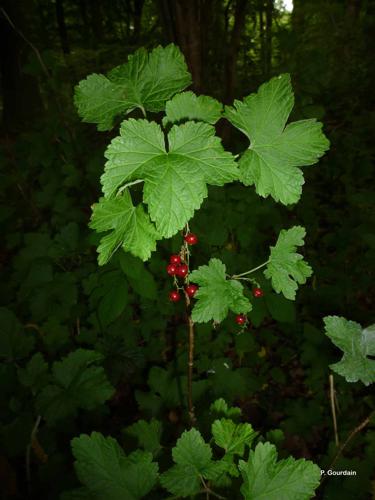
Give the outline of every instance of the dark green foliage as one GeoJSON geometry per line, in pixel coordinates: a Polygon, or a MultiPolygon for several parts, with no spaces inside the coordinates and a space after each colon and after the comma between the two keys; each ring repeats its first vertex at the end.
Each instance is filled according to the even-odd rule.
{"type": "MultiPolygon", "coordinates": [[[[18,135],[4,134],[0,154],[0,217],[4,242],[1,252],[2,277],[0,323],[0,426],[1,470],[7,471],[0,492],[7,499],[27,498],[27,469],[30,473],[32,498],[70,499],[93,498],[91,479],[85,475],[85,446],[90,439],[105,445],[124,469],[132,471],[116,496],[137,495],[138,475],[151,478],[143,493],[158,475],[174,467],[188,466],[170,452],[186,428],[186,329],[183,304],[172,306],[167,299],[169,284],[164,271],[170,253],[180,250],[180,235],[158,243],[158,250],[147,264],[128,253],[118,253],[102,269],[97,266],[96,248],[100,238],[89,228],[90,206],[98,200],[104,150],[116,133],[98,133],[93,126],[81,124],[73,107],[73,87],[89,73],[107,73],[140,46],[151,48],[169,43],[157,2],[145,1],[140,27],[135,8],[123,8],[126,3],[101,1],[95,15],[89,2],[64,1],[71,54],[61,56],[52,2],[37,2],[41,11],[24,13],[33,17],[30,36],[40,50],[51,75],[47,78],[33,53],[24,70],[38,81],[45,108],[18,135]],[[30,466],[24,462],[35,423],[39,423],[30,453],[30,466]],[[84,487],[79,485],[72,464],[75,459],[78,476],[84,487]],[[86,17],[79,9],[82,3],[87,7],[86,17]],[[68,444],[73,439],[74,458],[68,444]]],[[[253,455],[264,453],[271,459],[275,453],[267,442],[277,445],[278,462],[305,457],[326,468],[336,452],[328,392],[329,365],[337,363],[344,354],[324,335],[323,316],[339,315],[366,326],[373,323],[374,296],[373,173],[374,144],[372,139],[374,67],[369,43],[374,27],[374,2],[352,2],[296,1],[292,17],[273,10],[272,64],[267,63],[266,34],[260,32],[260,4],[249,1],[239,43],[234,92],[231,98],[247,96],[272,75],[291,72],[297,103],[290,120],[320,119],[332,146],[318,167],[304,167],[303,197],[296,207],[279,207],[269,198],[261,200],[250,186],[208,186],[208,196],[190,226],[200,239],[193,253],[194,269],[207,264],[211,258],[220,259],[233,273],[257,266],[282,229],[300,225],[308,229],[303,252],[315,275],[300,291],[296,304],[273,292],[262,271],[254,276],[266,294],[252,303],[249,329],[239,334],[232,312],[217,329],[207,324],[197,324],[193,395],[204,450],[208,448],[213,420],[229,419],[241,425],[251,424],[258,434],[251,446],[253,455]],[[224,400],[211,406],[218,397],[224,400]]],[[[356,436],[337,463],[335,468],[357,470],[357,477],[328,478],[317,495],[334,500],[370,498],[375,443],[373,423],[356,436]]],[[[207,25],[201,90],[224,101],[225,67],[237,2],[213,2],[207,25]]],[[[341,442],[375,408],[371,392],[360,382],[349,384],[335,373],[335,387],[339,404],[338,425],[341,442]]],[[[224,457],[224,448],[211,441],[213,467],[203,475],[223,495],[234,499],[250,493],[248,443],[240,470],[224,457]]],[[[245,135],[228,132],[219,120],[216,128],[232,151],[240,152],[247,144],[245,135]]],[[[149,498],[161,499],[165,492],[157,482],[149,498]]],[[[142,200],[142,186],[134,186],[134,204],[142,200]]],[[[107,500],[114,498],[108,485],[100,490],[107,500]]],[[[175,477],[160,480],[174,489],[175,477]]],[[[131,116],[138,119],[142,112],[135,110],[131,116]]]]}

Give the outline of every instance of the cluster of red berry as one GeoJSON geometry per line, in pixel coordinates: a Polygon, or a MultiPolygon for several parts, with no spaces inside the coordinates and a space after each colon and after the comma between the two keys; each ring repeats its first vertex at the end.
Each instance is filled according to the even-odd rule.
{"type": "MultiPolygon", "coordinates": [[[[175,254],[170,256],[170,262],[167,268],[167,273],[171,276],[176,276],[180,278],[185,279],[188,274],[189,269],[186,264],[182,263],[180,255],[175,254]]],[[[198,286],[193,284],[187,284],[184,289],[187,295],[191,298],[193,297],[198,289],[198,286]]],[[[184,237],[185,242],[189,245],[193,245],[197,244],[198,240],[197,236],[192,233],[187,233],[184,237]]],[[[178,290],[172,290],[169,294],[169,299],[173,302],[177,302],[181,299],[181,295],[178,290]]]]}
{"type": "MultiPolygon", "coordinates": [[[[248,320],[247,321],[247,316],[243,314],[238,314],[235,319],[235,320],[237,324],[242,326],[246,324],[248,320]]],[[[257,287],[255,288],[254,288],[252,292],[254,297],[257,298],[259,298],[263,296],[264,294],[263,290],[261,288],[257,287]]]]}
{"type": "MultiPolygon", "coordinates": [[[[176,276],[185,280],[189,271],[188,265],[182,262],[181,256],[177,254],[170,255],[170,261],[166,269],[168,274],[171,276],[176,276]]],[[[185,292],[191,299],[198,290],[198,286],[194,284],[189,284],[184,287],[185,292]]],[[[185,242],[189,245],[193,245],[197,244],[198,240],[197,236],[193,233],[187,233],[184,237],[185,242]]],[[[177,289],[169,292],[169,299],[173,302],[177,302],[182,298],[180,293],[177,289]]],[[[246,315],[242,314],[238,314],[235,319],[236,323],[242,326],[247,324],[248,320],[246,315]]],[[[258,287],[255,287],[252,292],[254,297],[257,298],[263,297],[264,293],[262,289],[258,287]]]]}

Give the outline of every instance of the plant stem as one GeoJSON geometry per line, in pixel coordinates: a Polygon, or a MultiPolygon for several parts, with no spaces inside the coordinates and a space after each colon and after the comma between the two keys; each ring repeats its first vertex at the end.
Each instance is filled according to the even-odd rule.
{"type": "Polygon", "coordinates": [[[334,379],[332,374],[329,375],[330,393],[330,397],[331,409],[333,421],[334,433],[335,439],[335,443],[337,447],[339,446],[339,442],[338,431],[336,414],[335,399],[334,379]]]}
{"type": "MultiPolygon", "coordinates": [[[[328,468],[328,470],[333,468],[341,455],[343,451],[354,437],[369,424],[371,420],[375,414],[375,411],[372,411],[369,416],[364,420],[356,427],[352,430],[347,438],[340,447],[336,453],[333,459],[328,468]]],[[[320,484],[320,486],[324,483],[328,476],[324,476],[320,484]]]]}
{"type": "Polygon", "coordinates": [[[196,420],[193,402],[192,386],[193,382],[194,355],[194,338],[195,334],[194,327],[194,323],[191,316],[190,305],[190,299],[185,292],[186,307],[187,311],[188,333],[188,397],[188,411],[190,423],[191,428],[195,426],[196,420]]]}
{"type": "Polygon", "coordinates": [[[144,180],[143,179],[140,179],[127,183],[120,188],[117,193],[117,196],[121,194],[125,189],[133,185],[135,185],[144,182],[144,180]]]}
{"type": "MultiPolygon", "coordinates": [[[[191,303],[190,298],[184,290],[188,329],[188,380],[187,395],[188,413],[191,428],[195,426],[196,422],[195,410],[193,404],[193,393],[192,389],[193,385],[194,353],[194,344],[195,336],[194,323],[191,316],[191,303]]],[[[188,245],[185,241],[181,249],[182,256],[190,271],[189,263],[190,253],[188,245]]],[[[189,227],[187,223],[182,234],[189,232],[189,227]]],[[[189,276],[188,274],[186,282],[188,285],[189,281],[189,276]]]]}
{"type": "Polygon", "coordinates": [[[209,497],[210,493],[213,496],[222,500],[226,500],[226,497],[224,497],[218,494],[209,488],[209,487],[202,476],[200,476],[200,479],[204,488],[202,492],[202,493],[206,493],[206,498],[209,497]]]}
{"type": "Polygon", "coordinates": [[[250,270],[240,274],[234,275],[231,276],[232,279],[237,279],[247,275],[253,273],[262,268],[266,266],[270,261],[271,260],[267,260],[267,261],[254,268],[250,269],[250,270]]]}
{"type": "Polygon", "coordinates": [[[27,447],[26,452],[26,468],[27,484],[29,495],[31,492],[31,459],[30,454],[31,456],[31,451],[34,440],[36,437],[41,420],[42,417],[39,415],[37,418],[30,435],[30,441],[27,447]]]}

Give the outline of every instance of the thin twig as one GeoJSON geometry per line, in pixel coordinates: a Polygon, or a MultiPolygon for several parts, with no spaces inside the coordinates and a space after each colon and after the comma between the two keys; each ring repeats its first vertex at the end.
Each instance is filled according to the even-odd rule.
{"type": "Polygon", "coordinates": [[[41,421],[41,417],[39,414],[38,416],[35,423],[30,435],[30,441],[27,447],[26,452],[26,470],[28,489],[30,495],[31,492],[31,462],[30,458],[32,445],[38,431],[39,426],[41,421]]]}
{"type": "Polygon", "coordinates": [[[232,279],[237,279],[239,278],[255,272],[260,269],[266,266],[270,261],[268,259],[267,261],[252,269],[250,269],[250,270],[240,274],[234,275],[231,276],[232,279]]]}
{"type": "MultiPolygon", "coordinates": [[[[364,420],[356,427],[352,430],[347,438],[340,447],[336,453],[333,459],[328,468],[328,470],[332,469],[335,465],[339,458],[343,452],[343,451],[354,437],[369,424],[371,420],[375,414],[375,411],[372,411],[369,416],[364,420]]],[[[322,480],[320,485],[322,485],[329,476],[324,476],[322,480]]]]}
{"type": "Polygon", "coordinates": [[[38,49],[37,48],[24,34],[24,33],[17,28],[3,7],[0,7],[0,10],[5,18],[8,22],[14,31],[29,45],[36,55],[39,62],[43,70],[48,78],[52,77],[51,76],[48,69],[45,64],[38,49]]]}
{"type": "Polygon", "coordinates": [[[217,498],[222,500],[226,500],[226,497],[224,497],[220,495],[212,490],[210,488],[207,484],[202,476],[200,474],[200,479],[202,484],[204,488],[202,491],[202,493],[206,493],[206,498],[209,498],[209,495],[211,495],[217,498]]]}
{"type": "MultiPolygon", "coordinates": [[[[191,303],[190,298],[184,290],[186,308],[188,329],[188,377],[187,398],[189,419],[191,427],[194,427],[196,423],[195,409],[193,403],[193,380],[194,358],[194,340],[195,335],[194,324],[191,314],[191,303]]],[[[181,253],[183,260],[187,265],[190,271],[189,265],[190,255],[188,245],[185,241],[181,249],[181,253]]],[[[190,230],[188,224],[186,224],[184,231],[186,235],[190,230]]],[[[186,279],[188,284],[189,272],[186,279]]]]}
{"type": "Polygon", "coordinates": [[[335,398],[335,394],[334,381],[333,374],[329,374],[330,395],[330,399],[332,416],[333,422],[335,441],[336,447],[340,446],[339,445],[339,440],[337,422],[336,413],[335,398]]]}
{"type": "Polygon", "coordinates": [[[193,379],[194,355],[194,324],[191,315],[189,311],[188,318],[188,378],[188,411],[189,415],[190,423],[192,427],[195,425],[196,421],[195,413],[193,403],[192,385],[193,379]]]}

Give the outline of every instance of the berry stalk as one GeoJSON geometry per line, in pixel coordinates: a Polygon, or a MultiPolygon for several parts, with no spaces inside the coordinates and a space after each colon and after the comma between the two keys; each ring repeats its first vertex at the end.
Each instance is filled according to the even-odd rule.
{"type": "MultiPolygon", "coordinates": [[[[187,393],[188,413],[191,427],[194,427],[196,423],[195,408],[194,410],[192,391],[193,378],[194,360],[194,354],[195,334],[194,323],[191,316],[191,305],[190,296],[185,289],[185,297],[188,331],[188,382],[187,393]]],[[[185,237],[181,252],[189,270],[189,261],[190,253],[188,245],[189,244],[185,237]]],[[[188,225],[185,226],[185,235],[190,234],[188,225]]]]}

